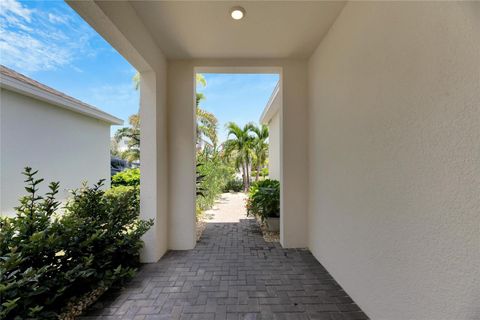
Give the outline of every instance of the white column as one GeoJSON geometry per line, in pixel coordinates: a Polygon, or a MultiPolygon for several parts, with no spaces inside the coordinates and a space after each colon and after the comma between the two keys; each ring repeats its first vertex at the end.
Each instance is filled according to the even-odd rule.
{"type": "Polygon", "coordinates": [[[281,174],[281,202],[280,241],[283,247],[290,248],[308,247],[307,230],[307,200],[308,168],[307,153],[307,84],[307,67],[305,61],[293,61],[284,65],[282,79],[283,88],[282,115],[280,124],[281,130],[280,158],[281,174]]]}
{"type": "Polygon", "coordinates": [[[196,241],[195,220],[195,119],[194,88],[195,84],[194,77],[194,70],[191,62],[181,61],[170,61],[168,67],[168,134],[169,142],[168,146],[169,176],[169,219],[168,223],[169,233],[169,249],[184,250],[194,248],[196,241]]]}
{"type": "Polygon", "coordinates": [[[166,251],[168,246],[167,219],[167,172],[166,149],[165,104],[160,94],[166,91],[161,87],[165,85],[161,78],[161,74],[158,78],[154,71],[141,72],[140,107],[141,151],[140,157],[141,167],[140,215],[142,219],[154,219],[154,225],[143,237],[145,245],[141,255],[141,262],[157,262],[166,251]]]}

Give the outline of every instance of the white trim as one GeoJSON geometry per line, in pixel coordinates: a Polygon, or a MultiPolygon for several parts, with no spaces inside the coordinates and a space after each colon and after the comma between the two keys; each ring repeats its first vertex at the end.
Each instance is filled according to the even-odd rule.
{"type": "Polygon", "coordinates": [[[84,115],[104,121],[113,125],[123,125],[124,121],[98,109],[83,103],[73,101],[64,97],[59,96],[41,89],[32,85],[19,80],[4,74],[1,74],[0,80],[0,87],[9,90],[23,94],[49,103],[84,115]]]}
{"type": "Polygon", "coordinates": [[[269,100],[260,117],[259,121],[263,124],[267,124],[278,111],[279,107],[280,104],[276,103],[274,103],[279,93],[280,87],[280,81],[279,81],[273,91],[271,96],[270,96],[269,100]]]}

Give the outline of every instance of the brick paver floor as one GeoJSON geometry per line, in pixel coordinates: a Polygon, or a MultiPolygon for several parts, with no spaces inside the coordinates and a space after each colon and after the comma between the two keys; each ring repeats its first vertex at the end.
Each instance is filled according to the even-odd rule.
{"type": "Polygon", "coordinates": [[[187,251],[170,251],[157,263],[143,266],[136,277],[120,292],[109,294],[93,307],[84,319],[241,319],[324,319],[333,320],[366,319],[368,318],[308,250],[290,249],[282,249],[278,243],[265,243],[256,222],[251,219],[243,219],[236,223],[209,223],[195,249],[187,251]]]}

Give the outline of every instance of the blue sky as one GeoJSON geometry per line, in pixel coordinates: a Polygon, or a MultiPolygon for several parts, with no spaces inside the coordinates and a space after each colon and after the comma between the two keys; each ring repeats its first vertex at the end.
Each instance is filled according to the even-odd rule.
{"type": "Polygon", "coordinates": [[[224,141],[226,138],[225,124],[231,120],[242,126],[251,121],[258,123],[259,118],[275,87],[280,77],[276,74],[204,74],[208,85],[204,89],[201,85],[197,85],[197,91],[202,93],[207,97],[199,104],[202,108],[215,114],[219,122],[219,135],[220,141],[224,141]]]}
{"type": "MultiPolygon", "coordinates": [[[[62,1],[28,1],[0,0],[0,63],[58,90],[97,107],[127,121],[128,116],[138,111],[139,98],[138,93],[134,88],[131,80],[136,70],[68,6],[62,1]]],[[[114,126],[111,131],[115,131],[120,127],[114,126]]]]}
{"type": "MultiPolygon", "coordinates": [[[[139,99],[138,92],[134,90],[131,80],[136,70],[66,4],[62,1],[32,1],[0,0],[0,63],[58,90],[97,107],[122,119],[127,123],[128,116],[138,111],[139,99]]],[[[202,102],[202,107],[215,113],[220,123],[220,135],[222,141],[224,137],[224,124],[229,121],[235,121],[241,124],[251,121],[257,121],[278,79],[277,75],[232,75],[206,74],[208,86],[199,90],[204,92],[208,99],[202,102]]],[[[112,133],[117,130],[119,126],[113,126],[112,133]]]]}

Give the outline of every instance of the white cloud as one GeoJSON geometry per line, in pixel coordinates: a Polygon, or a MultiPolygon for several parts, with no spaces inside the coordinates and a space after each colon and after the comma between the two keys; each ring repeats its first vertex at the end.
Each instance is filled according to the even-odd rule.
{"type": "Polygon", "coordinates": [[[95,34],[76,17],[66,10],[64,11],[46,12],[39,9],[30,9],[15,0],[0,0],[0,63],[22,72],[31,72],[57,69],[64,66],[72,66],[76,58],[87,56],[94,56],[95,52],[89,42],[95,34]]]}
{"type": "Polygon", "coordinates": [[[34,11],[24,7],[22,4],[15,0],[0,0],[0,16],[8,21],[6,22],[14,23],[18,22],[18,17],[28,22],[31,22],[31,14],[34,11]]]}
{"type": "Polygon", "coordinates": [[[48,19],[51,23],[58,24],[63,24],[67,22],[69,20],[65,17],[63,17],[52,13],[48,13],[48,19]]]}
{"type": "Polygon", "coordinates": [[[129,105],[133,105],[138,104],[138,92],[133,89],[133,84],[129,84],[111,85],[105,85],[97,87],[91,89],[91,95],[92,99],[96,101],[96,104],[101,105],[118,106],[129,105]]]}
{"type": "Polygon", "coordinates": [[[14,66],[21,70],[25,70],[33,72],[36,71],[54,69],[59,66],[67,64],[72,60],[71,52],[67,49],[54,45],[45,45],[45,43],[34,38],[27,34],[13,32],[6,30],[2,30],[0,36],[0,57],[2,64],[14,66]]]}

